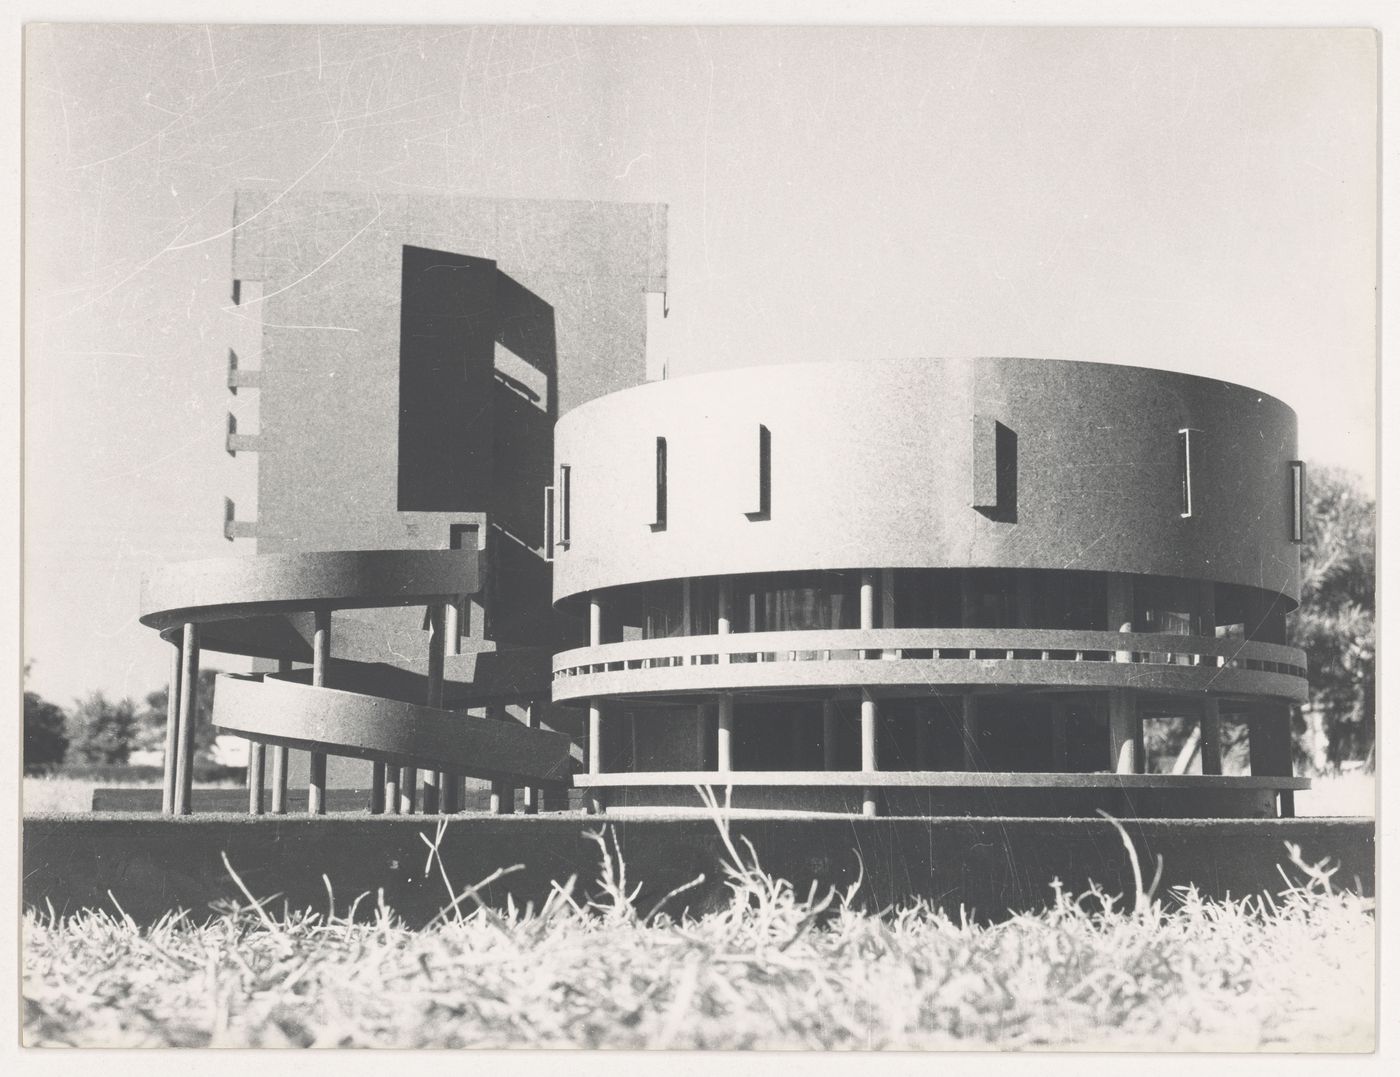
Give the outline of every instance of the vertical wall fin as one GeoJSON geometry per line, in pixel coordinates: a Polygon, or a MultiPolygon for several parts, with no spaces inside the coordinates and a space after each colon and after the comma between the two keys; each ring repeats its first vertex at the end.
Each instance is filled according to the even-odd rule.
{"type": "Polygon", "coordinates": [[[972,418],[972,481],[971,506],[980,509],[995,509],[997,505],[996,421],[989,416],[975,414],[972,418]]]}
{"type": "Polygon", "coordinates": [[[756,452],[752,460],[751,484],[746,493],[748,507],[744,514],[751,520],[768,520],[771,514],[771,482],[772,464],[771,433],[767,426],[760,424],[757,429],[757,435],[755,445],[756,452]]]}
{"type": "Polygon", "coordinates": [[[991,416],[974,413],[971,443],[972,453],[971,506],[990,519],[1012,523],[1016,522],[1017,492],[1017,434],[991,416]]]}

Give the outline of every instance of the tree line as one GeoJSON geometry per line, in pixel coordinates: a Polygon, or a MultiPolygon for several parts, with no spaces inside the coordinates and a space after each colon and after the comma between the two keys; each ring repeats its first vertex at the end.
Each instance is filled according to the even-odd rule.
{"type": "MultiPolygon", "coordinates": [[[[1301,554],[1301,606],[1289,619],[1289,642],[1308,653],[1309,702],[1294,708],[1292,728],[1295,766],[1300,774],[1331,772],[1347,761],[1364,761],[1368,768],[1373,765],[1375,730],[1375,507],[1348,472],[1310,465],[1307,472],[1305,525],[1301,554]]],[[[68,764],[126,764],[134,750],[163,750],[168,691],[164,688],[148,694],[140,707],[130,699],[111,700],[99,690],[67,710],[27,690],[24,695],[24,764],[26,773],[38,773],[68,764]]],[[[206,720],[196,726],[196,762],[209,762],[216,733],[206,720]]],[[[201,715],[211,714],[215,672],[201,669],[198,694],[201,715]]]]}
{"type": "MultiPolygon", "coordinates": [[[[126,765],[135,751],[164,750],[168,691],[165,687],[148,694],[140,707],[130,697],[114,701],[98,690],[77,701],[69,711],[28,690],[24,694],[24,773],[39,774],[71,765],[126,765]]],[[[216,731],[208,721],[200,721],[195,728],[195,765],[211,764],[216,731]]],[[[211,714],[216,671],[204,669],[199,673],[198,700],[201,715],[211,714]]]]}

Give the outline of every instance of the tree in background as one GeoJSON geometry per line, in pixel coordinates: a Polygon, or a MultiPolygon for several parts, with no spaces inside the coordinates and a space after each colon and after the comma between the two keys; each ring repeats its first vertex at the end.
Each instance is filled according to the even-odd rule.
{"type": "Polygon", "coordinates": [[[125,764],[135,743],[137,728],[136,706],[129,698],[114,702],[98,691],[79,701],[71,715],[68,727],[70,740],[68,761],[95,764],[125,764]]]}
{"type": "Polygon", "coordinates": [[[26,775],[42,773],[63,763],[70,741],[65,732],[67,717],[62,708],[43,699],[37,693],[26,691],[24,695],[24,723],[23,764],[26,775]]]}
{"type": "MultiPolygon", "coordinates": [[[[211,722],[215,682],[217,670],[200,669],[197,694],[198,718],[194,725],[195,763],[200,764],[211,762],[217,733],[211,722]]],[[[168,688],[163,687],[147,695],[144,706],[138,716],[138,731],[135,746],[147,750],[164,751],[167,718],[168,688]]]]}
{"type": "Polygon", "coordinates": [[[1375,730],[1375,503],[1361,492],[1353,475],[1343,470],[1308,465],[1305,520],[1301,559],[1301,603],[1289,622],[1290,644],[1304,649],[1308,655],[1310,699],[1305,707],[1295,709],[1293,726],[1295,762],[1313,772],[1332,769],[1347,760],[1373,761],[1375,730]]]}

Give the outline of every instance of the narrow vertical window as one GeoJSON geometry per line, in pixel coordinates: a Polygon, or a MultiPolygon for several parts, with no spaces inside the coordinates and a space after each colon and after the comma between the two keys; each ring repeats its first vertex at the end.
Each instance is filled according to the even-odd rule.
{"type": "Polygon", "coordinates": [[[767,520],[771,513],[771,433],[765,425],[759,425],[758,430],[754,478],[754,483],[748,494],[748,502],[751,507],[744,514],[751,520],[767,520]]]}
{"type": "Polygon", "coordinates": [[[571,539],[571,469],[569,465],[560,465],[556,492],[556,512],[558,523],[558,535],[555,545],[560,548],[568,549],[571,539]]]}
{"type": "Polygon", "coordinates": [[[555,507],[554,498],[555,488],[551,486],[544,487],[543,520],[544,558],[545,562],[552,562],[554,558],[555,534],[555,507]]]}
{"type": "Polygon", "coordinates": [[[1291,542],[1300,544],[1303,539],[1305,483],[1305,467],[1303,461],[1290,461],[1291,517],[1291,542]]]}
{"type": "Polygon", "coordinates": [[[1181,488],[1181,506],[1180,517],[1189,519],[1193,514],[1192,489],[1192,431],[1188,428],[1182,428],[1178,433],[1178,454],[1181,488]]]}
{"type": "Polygon", "coordinates": [[[665,530],[667,522],[668,498],[667,471],[667,441],[665,437],[656,437],[655,442],[655,464],[654,493],[655,503],[654,518],[651,524],[652,531],[665,530]]]}

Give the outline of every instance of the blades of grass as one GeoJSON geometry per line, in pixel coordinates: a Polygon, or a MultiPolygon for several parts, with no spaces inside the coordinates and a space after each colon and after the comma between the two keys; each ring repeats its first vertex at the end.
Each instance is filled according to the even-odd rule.
{"type": "Polygon", "coordinates": [[[1140,915],[1145,915],[1150,895],[1144,889],[1141,867],[1136,849],[1124,826],[1118,820],[1100,807],[1096,812],[1114,826],[1118,833],[1130,860],[1135,886],[1135,898],[1134,911],[1140,915]]]}
{"type": "Polygon", "coordinates": [[[272,934],[281,936],[283,933],[281,929],[266,912],[262,904],[251,893],[241,878],[233,868],[225,852],[221,850],[221,859],[226,869],[240,890],[246,897],[264,925],[272,934]]]}
{"type": "Polygon", "coordinates": [[[668,901],[682,893],[699,885],[705,881],[706,877],[703,871],[693,879],[672,889],[652,906],[651,910],[641,919],[644,924],[650,923],[651,919],[655,916],[668,901]]]}
{"type": "Polygon", "coordinates": [[[496,928],[509,937],[511,932],[501,918],[481,897],[480,890],[505,876],[524,869],[524,864],[517,864],[510,867],[497,870],[473,886],[469,885],[429,922],[425,929],[430,929],[439,923],[462,902],[470,898],[476,902],[478,907],[487,920],[496,928]]]}

